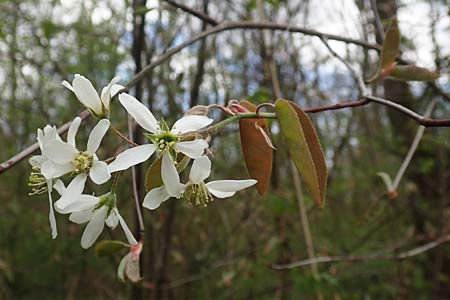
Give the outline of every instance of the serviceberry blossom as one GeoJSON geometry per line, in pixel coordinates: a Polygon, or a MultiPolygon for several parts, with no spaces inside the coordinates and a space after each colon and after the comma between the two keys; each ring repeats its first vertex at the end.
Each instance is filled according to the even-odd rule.
{"type": "Polygon", "coordinates": [[[82,75],[76,74],[73,79],[72,84],[64,80],[61,84],[74,93],[79,101],[87,108],[89,109],[91,113],[99,118],[109,117],[110,99],[122,89],[124,89],[123,85],[116,84],[120,80],[119,76],[114,77],[108,85],[102,89],[100,97],[90,81],[82,75]]]}
{"type": "MultiPolygon", "coordinates": [[[[66,214],[70,213],[69,220],[75,223],[80,224],[88,223],[83,233],[81,240],[81,246],[86,249],[92,246],[102,232],[105,224],[112,229],[113,229],[120,223],[129,244],[133,245],[137,244],[137,242],[123,218],[120,214],[116,205],[116,194],[113,192],[109,192],[98,197],[91,195],[82,194],[74,201],[62,209],[59,209],[60,205],[58,205],[59,200],[55,202],[55,206],[57,213],[66,214]]],[[[67,190],[59,179],[53,187],[62,195],[66,194],[67,190]]]]}
{"type": "Polygon", "coordinates": [[[197,158],[203,155],[204,151],[208,148],[208,143],[203,139],[196,139],[182,142],[180,134],[196,131],[207,126],[214,121],[206,116],[194,115],[185,116],[175,122],[170,130],[164,122],[160,125],[149,109],[135,98],[125,93],[120,93],[119,98],[120,102],[128,112],[142,128],[150,133],[145,135],[152,141],[152,144],[146,144],[134,147],[127,150],[118,155],[116,159],[108,166],[110,173],[121,171],[145,161],[156,151],[159,157],[162,157],[161,173],[163,182],[166,187],[167,192],[172,196],[179,197],[184,186],[180,183],[179,175],[174,166],[178,153],[183,154],[190,158],[197,158]]]}
{"type": "Polygon", "coordinates": [[[57,202],[56,207],[61,210],[74,201],[82,194],[88,175],[95,184],[102,184],[109,180],[111,176],[106,163],[99,160],[95,153],[98,149],[102,140],[110,125],[109,120],[105,119],[100,120],[90,133],[86,151],[81,151],[76,148],[75,137],[81,119],[76,118],[72,123],[69,129],[67,143],[60,140],[53,140],[45,143],[42,152],[48,159],[41,167],[41,172],[46,179],[56,179],[67,173],[75,176],[68,186],[66,191],[57,202]]]}
{"type": "MultiPolygon", "coordinates": [[[[29,185],[32,190],[29,195],[35,195],[45,193],[47,190],[49,201],[49,220],[53,239],[57,237],[57,231],[55,215],[53,210],[52,189],[53,181],[49,178],[47,178],[41,173],[42,165],[47,163],[49,159],[46,155],[42,154],[33,156],[29,159],[29,162],[32,167],[32,172],[29,178],[29,185]]],[[[37,129],[37,139],[39,147],[42,150],[48,142],[55,140],[61,141],[61,139],[57,132],[56,127],[48,125],[43,129],[37,129]]]]}
{"type": "MultiPolygon", "coordinates": [[[[211,162],[207,156],[202,156],[199,158],[194,159],[189,176],[189,180],[187,184],[177,183],[183,186],[180,196],[175,198],[181,198],[193,205],[201,205],[206,206],[209,202],[213,201],[213,196],[220,198],[225,198],[233,196],[236,192],[254,185],[257,181],[253,179],[241,180],[221,180],[204,183],[204,180],[210,176],[211,170],[211,162]]],[[[165,184],[157,188],[150,190],[145,197],[143,202],[143,206],[151,210],[158,208],[161,204],[172,196],[169,192],[165,184]]],[[[176,172],[175,166],[171,172],[176,172]]]]}

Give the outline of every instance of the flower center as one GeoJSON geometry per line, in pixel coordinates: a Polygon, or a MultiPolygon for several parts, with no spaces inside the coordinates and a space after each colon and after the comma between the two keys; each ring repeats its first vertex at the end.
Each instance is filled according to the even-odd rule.
{"type": "Polygon", "coordinates": [[[31,187],[31,192],[29,193],[30,197],[32,195],[42,194],[45,193],[48,189],[46,180],[44,176],[42,175],[39,167],[35,166],[36,167],[32,167],[32,171],[29,177],[29,181],[28,186],[31,187]]]}
{"type": "Polygon", "coordinates": [[[109,216],[112,210],[112,209],[116,207],[116,194],[113,192],[109,192],[99,197],[99,202],[94,208],[95,211],[103,206],[107,206],[108,207],[108,211],[107,215],[109,216]]]}
{"type": "Polygon", "coordinates": [[[83,173],[88,173],[91,168],[93,164],[93,156],[90,154],[86,152],[80,152],[78,156],[73,160],[73,163],[75,167],[74,173],[78,174],[83,173]]]}
{"type": "Polygon", "coordinates": [[[211,194],[208,190],[205,184],[205,183],[202,182],[198,184],[190,184],[185,190],[182,196],[183,199],[187,201],[191,205],[199,206],[201,205],[205,207],[211,202],[214,200],[211,194]]]}

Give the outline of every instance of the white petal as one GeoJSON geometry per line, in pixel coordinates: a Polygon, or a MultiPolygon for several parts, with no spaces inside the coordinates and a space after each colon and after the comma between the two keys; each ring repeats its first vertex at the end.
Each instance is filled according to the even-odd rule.
{"type": "Polygon", "coordinates": [[[73,146],[74,147],[76,147],[75,137],[77,133],[79,126],[81,122],[81,118],[77,117],[72,121],[68,130],[67,139],[67,143],[73,146]]]}
{"type": "Polygon", "coordinates": [[[90,133],[87,145],[87,151],[89,154],[93,154],[97,151],[104,136],[108,130],[110,126],[110,121],[107,119],[101,119],[97,124],[90,133]]]}
{"type": "Polygon", "coordinates": [[[68,89],[73,92],[75,92],[71,84],[65,80],[62,82],[61,81],[61,85],[62,85],[68,89]]]}
{"type": "Polygon", "coordinates": [[[109,111],[109,108],[111,96],[111,92],[113,85],[117,83],[121,78],[119,76],[115,76],[108,85],[102,89],[101,98],[101,100],[105,108],[109,111]]]}
{"type": "Polygon", "coordinates": [[[126,89],[125,88],[125,87],[119,84],[115,84],[111,86],[110,94],[111,98],[113,97],[122,90],[126,89]]]}
{"type": "Polygon", "coordinates": [[[93,215],[92,218],[86,227],[83,233],[81,240],[81,246],[85,249],[89,248],[95,242],[102,232],[105,224],[105,220],[107,216],[108,209],[105,205],[96,210],[93,215]]]}
{"type": "Polygon", "coordinates": [[[56,220],[53,207],[52,194],[51,196],[52,190],[52,182],[51,180],[47,180],[48,193],[49,201],[49,220],[51,229],[52,237],[54,240],[57,236],[57,229],[56,220]]]}
{"type": "Polygon", "coordinates": [[[185,186],[180,183],[180,178],[173,161],[169,153],[165,152],[163,155],[161,169],[161,174],[162,180],[169,195],[173,197],[179,198],[184,190],[185,186]]]}
{"type": "Polygon", "coordinates": [[[180,152],[191,158],[198,158],[202,156],[204,152],[205,149],[208,148],[208,144],[205,140],[201,139],[197,139],[192,141],[187,141],[177,142],[175,145],[175,149],[180,152]]]}
{"type": "Polygon", "coordinates": [[[161,205],[161,203],[169,199],[170,197],[163,184],[163,186],[150,190],[146,195],[143,202],[143,207],[153,210],[157,208],[161,205]]]}
{"type": "Polygon", "coordinates": [[[201,157],[196,159],[195,159],[193,163],[190,171],[189,178],[190,183],[194,183],[194,184],[202,182],[207,178],[208,178],[211,172],[211,162],[208,157],[204,156],[201,157]]]}
{"type": "Polygon", "coordinates": [[[196,131],[202,128],[207,126],[213,122],[213,119],[209,118],[205,116],[194,115],[191,115],[183,117],[182,118],[177,121],[176,121],[171,130],[171,133],[176,134],[184,133],[194,131],[196,131]]]}
{"type": "Polygon", "coordinates": [[[97,92],[89,80],[83,76],[76,74],[73,82],[73,86],[74,92],[79,101],[85,106],[95,112],[96,114],[101,115],[102,113],[102,105],[99,97],[97,92]]]}
{"type": "Polygon", "coordinates": [[[135,245],[138,243],[134,237],[132,233],[127,225],[125,221],[119,213],[116,207],[115,211],[116,213],[121,226],[125,234],[129,244],[134,245],[135,245]]]}
{"type": "Polygon", "coordinates": [[[66,191],[66,187],[65,187],[63,182],[59,179],[58,179],[53,186],[54,189],[61,195],[66,191]]]}
{"type": "Polygon", "coordinates": [[[94,213],[92,209],[90,209],[88,210],[80,211],[72,213],[69,217],[69,220],[77,224],[83,224],[91,220],[93,216],[94,213]]]}
{"type": "Polygon", "coordinates": [[[44,156],[46,156],[52,161],[59,164],[63,164],[71,162],[78,155],[79,151],[71,145],[61,141],[53,140],[44,144],[42,151],[44,156]]]}
{"type": "Polygon", "coordinates": [[[70,204],[80,199],[83,190],[87,179],[87,175],[83,173],[76,176],[67,187],[66,191],[64,193],[59,200],[55,202],[55,207],[58,211],[62,211],[63,210],[70,204]]]}
{"type": "Polygon", "coordinates": [[[111,175],[108,169],[108,165],[104,162],[102,161],[94,160],[92,167],[91,167],[89,175],[93,182],[99,185],[104,183],[108,181],[111,177],[111,175]]]}
{"type": "Polygon", "coordinates": [[[58,213],[64,214],[82,211],[88,210],[92,211],[99,201],[99,198],[91,195],[81,195],[77,200],[67,205],[64,209],[60,209],[57,207],[55,207],[58,213]]]}
{"type": "Polygon", "coordinates": [[[53,163],[52,161],[48,160],[41,165],[41,174],[47,179],[51,179],[60,177],[67,173],[68,173],[74,170],[74,166],[72,163],[60,164],[53,163]]]}
{"type": "Polygon", "coordinates": [[[108,165],[109,172],[111,173],[127,169],[132,166],[136,165],[145,161],[153,154],[156,148],[155,144],[145,144],[143,145],[137,146],[126,150],[118,155],[114,161],[108,165]]]}
{"type": "Polygon", "coordinates": [[[246,180],[225,180],[213,181],[206,184],[209,191],[215,196],[219,198],[224,198],[234,196],[235,192],[249,187],[257,183],[257,181],[253,179],[246,180]]]}
{"type": "Polygon", "coordinates": [[[107,218],[105,221],[107,226],[113,229],[118,225],[118,221],[119,221],[117,216],[115,212],[112,212],[107,218]]]}
{"type": "Polygon", "coordinates": [[[29,164],[34,167],[38,167],[40,168],[42,164],[46,161],[47,161],[47,158],[45,156],[41,155],[36,155],[29,158],[29,164]]]}
{"type": "Polygon", "coordinates": [[[156,133],[159,127],[158,126],[157,121],[149,109],[135,98],[125,93],[121,93],[119,96],[119,100],[122,105],[141,127],[148,131],[152,133],[156,133]]]}

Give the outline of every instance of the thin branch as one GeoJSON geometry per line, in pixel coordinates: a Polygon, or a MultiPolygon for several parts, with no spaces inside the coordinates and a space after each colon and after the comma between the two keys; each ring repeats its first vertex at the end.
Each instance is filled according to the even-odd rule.
{"type": "MultiPolygon", "coordinates": [[[[422,126],[421,125],[417,131],[417,132],[409,150],[404,160],[395,177],[393,184],[393,191],[396,191],[401,180],[406,170],[409,165],[418,146],[423,136],[426,127],[422,126]]],[[[431,114],[436,104],[435,100],[431,101],[428,106],[424,115],[424,117],[429,117],[431,114]]]]}
{"type": "Polygon", "coordinates": [[[200,33],[192,38],[184,42],[177,46],[170,49],[145,67],[128,82],[127,87],[133,86],[145,77],[147,73],[170,58],[170,57],[199,40],[203,39],[211,35],[214,35],[225,31],[238,29],[261,30],[267,29],[270,30],[278,30],[307,35],[348,43],[358,45],[362,47],[379,51],[382,48],[378,45],[375,45],[362,40],[354,39],[332,34],[329,34],[318,31],[297,26],[293,26],[288,24],[279,24],[268,22],[235,21],[230,21],[228,22],[223,22],[218,25],[200,33]]]}
{"type": "Polygon", "coordinates": [[[219,21],[216,20],[210,16],[200,11],[196,10],[181,3],[171,0],[162,0],[164,1],[175,7],[180,9],[187,13],[196,17],[211,25],[215,26],[219,24],[219,21]]]}
{"type": "Polygon", "coordinates": [[[272,265],[271,268],[278,270],[290,269],[294,268],[307,266],[313,264],[321,263],[340,262],[370,261],[371,260],[400,260],[412,257],[419,255],[446,243],[450,242],[450,233],[437,239],[431,242],[425,244],[416,248],[394,255],[387,255],[378,253],[374,253],[365,255],[357,256],[349,255],[351,256],[327,256],[317,257],[310,259],[303,260],[287,264],[281,265],[272,265]]]}

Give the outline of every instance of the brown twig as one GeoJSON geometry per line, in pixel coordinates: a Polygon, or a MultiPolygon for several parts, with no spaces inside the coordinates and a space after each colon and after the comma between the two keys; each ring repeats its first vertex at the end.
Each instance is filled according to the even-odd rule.
{"type": "Polygon", "coordinates": [[[134,147],[137,146],[138,146],[138,144],[129,139],[117,129],[113,126],[112,125],[109,127],[113,130],[115,134],[125,141],[130,145],[134,147]]]}
{"type": "Polygon", "coordinates": [[[163,0],[173,6],[182,10],[187,13],[196,17],[211,25],[215,26],[219,24],[219,22],[208,15],[200,11],[196,10],[181,3],[171,0],[163,0]]]}

